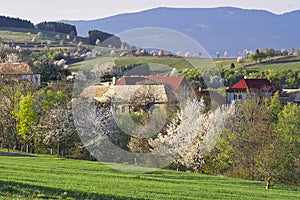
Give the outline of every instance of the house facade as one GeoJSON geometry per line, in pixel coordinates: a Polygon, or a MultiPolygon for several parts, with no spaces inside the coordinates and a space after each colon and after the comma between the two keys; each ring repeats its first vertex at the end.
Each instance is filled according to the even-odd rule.
{"type": "Polygon", "coordinates": [[[285,104],[287,104],[289,102],[295,103],[300,105],[300,88],[298,89],[283,89],[280,94],[280,101],[285,104]]]}
{"type": "Polygon", "coordinates": [[[191,98],[196,97],[195,91],[193,89],[189,83],[184,76],[147,76],[143,77],[124,77],[115,83],[116,86],[128,85],[126,86],[135,85],[163,85],[167,88],[171,89],[176,96],[177,100],[181,101],[189,97],[191,98]]]}
{"type": "Polygon", "coordinates": [[[108,86],[99,85],[95,85],[89,86],[83,90],[80,96],[84,98],[92,99],[94,101],[99,103],[104,104],[110,103],[114,108],[117,113],[127,113],[131,111],[145,110],[150,111],[156,108],[162,108],[166,107],[175,106],[181,101],[193,92],[193,90],[183,76],[178,77],[147,76],[149,77],[124,77],[117,81],[114,79],[112,84],[108,86]]]}
{"type": "Polygon", "coordinates": [[[259,101],[263,98],[268,98],[272,96],[277,90],[278,92],[278,88],[270,83],[267,79],[242,79],[235,84],[230,87],[226,90],[226,95],[227,103],[229,104],[233,102],[236,103],[242,103],[247,100],[252,99],[259,101]]]}
{"type": "Polygon", "coordinates": [[[93,101],[105,104],[109,103],[114,109],[118,113],[127,113],[131,111],[144,110],[150,111],[156,108],[163,108],[168,105],[175,104],[177,103],[177,99],[173,92],[163,85],[123,85],[115,86],[117,85],[107,86],[90,86],[84,89],[82,93],[81,92],[81,97],[92,99],[93,101]]]}
{"type": "Polygon", "coordinates": [[[3,80],[27,80],[32,82],[39,86],[41,83],[41,77],[40,73],[27,63],[22,62],[20,63],[0,63],[0,78],[3,80]]]}

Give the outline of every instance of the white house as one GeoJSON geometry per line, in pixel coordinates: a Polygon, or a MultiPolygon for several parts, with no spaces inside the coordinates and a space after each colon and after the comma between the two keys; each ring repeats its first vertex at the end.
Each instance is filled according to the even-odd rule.
{"type": "Polygon", "coordinates": [[[263,98],[268,98],[273,95],[277,90],[278,92],[278,88],[270,83],[267,79],[243,79],[238,82],[230,87],[226,90],[227,98],[227,103],[229,104],[232,102],[238,103],[242,103],[247,100],[250,99],[257,99],[258,101],[262,99],[263,98]]]}
{"type": "Polygon", "coordinates": [[[23,62],[19,63],[0,63],[0,78],[6,80],[11,80],[15,79],[20,80],[26,80],[31,81],[39,86],[41,83],[41,77],[40,73],[27,63],[23,62]]]}

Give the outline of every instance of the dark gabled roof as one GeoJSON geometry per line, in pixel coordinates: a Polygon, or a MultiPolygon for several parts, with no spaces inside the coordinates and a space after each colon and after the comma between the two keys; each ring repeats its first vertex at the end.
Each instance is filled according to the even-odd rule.
{"type": "Polygon", "coordinates": [[[177,89],[181,86],[185,79],[184,76],[171,77],[157,76],[147,76],[145,77],[125,77],[120,80],[117,83],[116,81],[116,85],[136,85],[142,82],[148,82],[161,83],[165,84],[169,86],[173,89],[177,89]]]}
{"type": "Polygon", "coordinates": [[[27,63],[22,62],[20,63],[0,63],[0,74],[7,75],[29,75],[38,74],[40,73],[27,63]]]}
{"type": "Polygon", "coordinates": [[[274,92],[278,90],[278,88],[270,83],[267,79],[243,79],[241,80],[232,86],[227,89],[226,92],[244,92],[259,91],[270,92],[274,92]]]}

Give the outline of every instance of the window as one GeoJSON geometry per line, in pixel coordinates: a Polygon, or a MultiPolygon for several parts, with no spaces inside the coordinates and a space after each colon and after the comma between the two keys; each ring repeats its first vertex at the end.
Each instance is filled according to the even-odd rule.
{"type": "Polygon", "coordinates": [[[242,100],[242,94],[234,94],[234,100],[242,100]]]}

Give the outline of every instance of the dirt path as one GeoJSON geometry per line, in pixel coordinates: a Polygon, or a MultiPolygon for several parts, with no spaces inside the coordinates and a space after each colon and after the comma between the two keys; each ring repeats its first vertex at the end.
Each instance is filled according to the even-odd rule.
{"type": "Polygon", "coordinates": [[[0,152],[0,156],[6,156],[21,157],[36,157],[34,155],[26,154],[15,153],[5,152],[0,152]]]}

